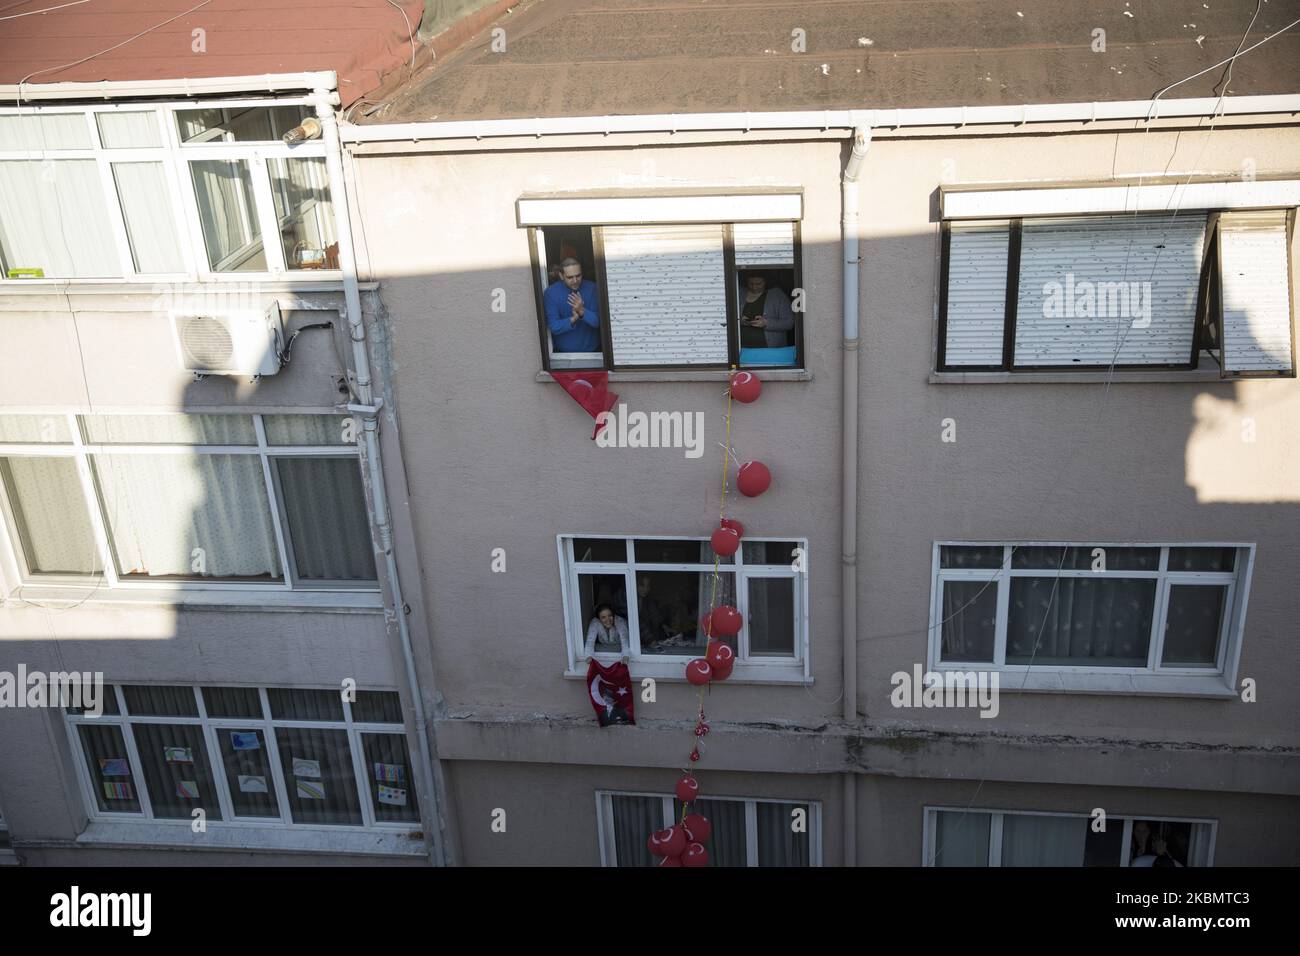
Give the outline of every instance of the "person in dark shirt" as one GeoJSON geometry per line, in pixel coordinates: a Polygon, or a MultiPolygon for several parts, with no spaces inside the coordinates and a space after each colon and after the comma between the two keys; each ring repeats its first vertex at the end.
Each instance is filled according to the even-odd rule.
{"type": "Polygon", "coordinates": [[[765,275],[758,272],[747,274],[741,297],[740,348],[772,348],[786,346],[786,333],[794,328],[795,319],[790,300],[783,290],[775,286],[769,286],[765,275]]]}

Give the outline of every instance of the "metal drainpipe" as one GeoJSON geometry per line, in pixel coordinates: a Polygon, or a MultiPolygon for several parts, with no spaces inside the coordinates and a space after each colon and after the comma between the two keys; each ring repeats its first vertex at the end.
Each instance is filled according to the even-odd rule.
{"type": "MultiPolygon", "coordinates": [[[[856,591],[858,463],[859,344],[859,213],[858,176],[870,144],[871,128],[858,126],[854,131],[850,153],[842,178],[843,310],[842,377],[842,562],[841,569],[843,665],[843,718],[849,725],[857,722],[857,595],[856,591]]],[[[845,866],[857,866],[856,809],[856,772],[843,773],[843,849],[845,866]]]]}
{"type": "Polygon", "coordinates": [[[414,660],[411,638],[394,549],[378,436],[380,404],[374,397],[360,301],[355,257],[341,155],[341,145],[333,105],[339,101],[334,91],[320,89],[313,91],[313,99],[326,147],[327,174],[333,200],[340,264],[343,275],[345,301],[356,379],[357,404],[348,408],[362,416],[364,449],[373,502],[373,519],[377,543],[384,561],[391,603],[385,610],[386,621],[397,624],[405,673],[414,710],[413,716],[420,753],[421,778],[425,794],[425,832],[432,864],[447,865],[442,832],[442,806],[434,780],[435,755],[429,737],[423,699],[414,660]]]}

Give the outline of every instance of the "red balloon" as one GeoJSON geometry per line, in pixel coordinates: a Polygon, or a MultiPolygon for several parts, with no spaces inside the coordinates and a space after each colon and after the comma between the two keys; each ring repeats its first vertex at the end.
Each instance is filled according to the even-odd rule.
{"type": "Polygon", "coordinates": [[[734,661],[735,653],[731,646],[720,641],[714,640],[709,642],[706,657],[712,669],[716,670],[722,668],[729,670],[734,661]]]}
{"type": "Polygon", "coordinates": [[[704,867],[708,865],[709,859],[707,851],[701,843],[690,843],[681,857],[681,862],[684,867],[704,867]]]}
{"type": "Polygon", "coordinates": [[[716,681],[724,680],[731,675],[734,665],[734,657],[724,665],[719,665],[716,667],[712,667],[712,679],[716,681]]]}
{"type": "Polygon", "coordinates": [[[743,524],[737,520],[728,518],[723,518],[719,521],[721,527],[735,530],[737,534],[743,538],[745,532],[743,524]]]}
{"type": "Polygon", "coordinates": [[[651,853],[657,856],[677,857],[682,854],[688,843],[684,829],[680,827],[676,826],[654,832],[649,839],[647,845],[651,853]]]}
{"type": "Polygon", "coordinates": [[[760,461],[750,461],[741,465],[736,478],[737,487],[742,494],[748,497],[755,497],[767,490],[771,483],[772,477],[769,469],[760,461]]]}
{"type": "Polygon", "coordinates": [[[671,856],[669,857],[663,857],[657,865],[661,867],[682,867],[683,864],[680,856],[671,856]]]}
{"type": "Polygon", "coordinates": [[[705,659],[699,658],[689,662],[686,667],[686,678],[691,685],[701,686],[707,684],[711,678],[711,667],[705,659]]]}
{"type": "Polygon", "coordinates": [[[684,818],[682,824],[687,833],[690,842],[701,844],[707,843],[711,830],[711,825],[707,818],[698,813],[689,813],[684,818]]]}
{"type": "Polygon", "coordinates": [[[680,779],[676,785],[675,791],[677,799],[683,803],[691,803],[697,798],[699,791],[699,785],[696,779],[688,776],[680,779]]]}
{"type": "Polygon", "coordinates": [[[741,536],[732,528],[720,527],[712,533],[711,542],[712,549],[718,554],[724,557],[734,555],[740,546],[741,536]]]}
{"type": "Polygon", "coordinates": [[[742,403],[751,403],[759,397],[762,388],[761,382],[757,376],[749,372],[741,371],[733,374],[731,378],[731,394],[734,399],[742,403]]]}
{"type": "Polygon", "coordinates": [[[733,636],[739,632],[743,623],[741,615],[735,607],[728,605],[720,605],[712,611],[711,622],[712,626],[711,631],[712,635],[727,636],[733,636]]]}

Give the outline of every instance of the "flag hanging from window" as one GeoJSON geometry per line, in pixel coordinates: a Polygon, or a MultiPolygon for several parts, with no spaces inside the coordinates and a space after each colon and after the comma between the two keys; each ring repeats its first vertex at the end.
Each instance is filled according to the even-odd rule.
{"type": "Polygon", "coordinates": [[[550,373],[553,379],[559,383],[573,399],[598,421],[591,438],[596,438],[605,424],[599,417],[602,412],[610,411],[618,401],[619,395],[608,390],[608,371],[587,371],[565,372],[554,371],[550,373]]]}
{"type": "Polygon", "coordinates": [[[633,693],[629,669],[623,662],[616,662],[605,667],[592,657],[589,662],[587,681],[589,699],[595,711],[599,726],[604,727],[613,724],[635,724],[633,693]]]}

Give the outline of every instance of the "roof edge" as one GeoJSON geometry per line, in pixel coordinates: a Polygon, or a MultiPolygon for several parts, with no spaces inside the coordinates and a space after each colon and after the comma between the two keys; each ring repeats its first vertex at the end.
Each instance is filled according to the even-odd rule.
{"type": "Polygon", "coordinates": [[[146,80],[68,82],[42,84],[0,84],[0,99],[12,99],[18,101],[104,98],[109,99],[134,96],[192,96],[198,94],[212,94],[299,91],[313,92],[322,90],[332,92],[337,90],[337,75],[334,70],[290,73],[223,77],[146,80]]]}

